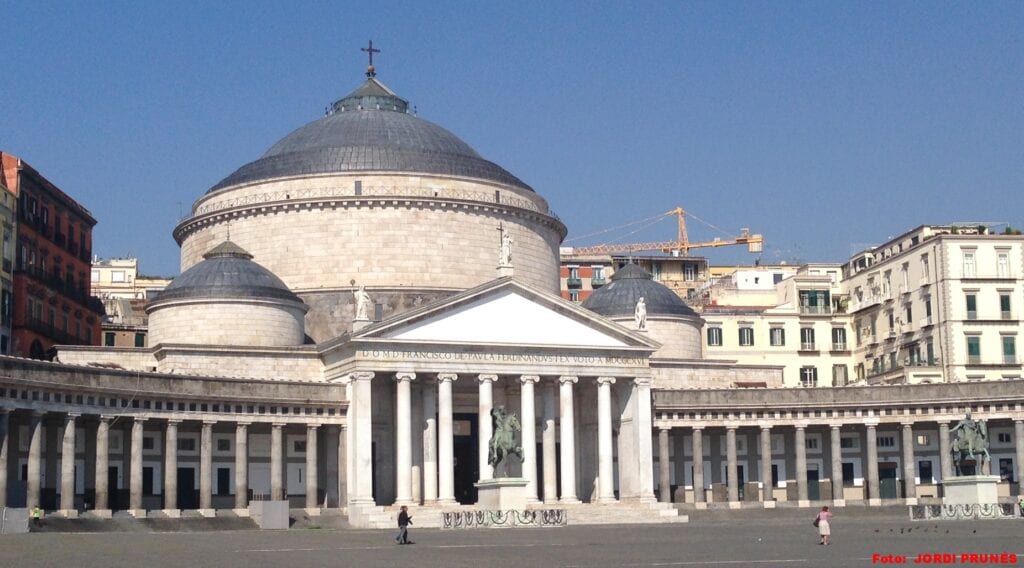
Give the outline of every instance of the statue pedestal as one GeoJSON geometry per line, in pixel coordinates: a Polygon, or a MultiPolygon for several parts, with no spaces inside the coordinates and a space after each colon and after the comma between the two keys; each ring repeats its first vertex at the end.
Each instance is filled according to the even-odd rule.
{"type": "Polygon", "coordinates": [[[940,482],[943,487],[943,504],[993,504],[998,503],[997,485],[1000,480],[1000,476],[984,475],[976,475],[972,476],[961,476],[945,479],[940,482]]]}
{"type": "Polygon", "coordinates": [[[503,511],[512,510],[522,511],[526,509],[527,501],[526,489],[527,480],[523,478],[498,478],[487,480],[482,480],[474,484],[478,491],[477,506],[483,510],[503,511]]]}
{"type": "Polygon", "coordinates": [[[514,275],[514,270],[512,265],[497,265],[497,274],[499,278],[510,277],[514,275]]]}
{"type": "Polygon", "coordinates": [[[353,319],[352,330],[353,332],[357,332],[373,323],[371,320],[367,319],[353,319]]]}

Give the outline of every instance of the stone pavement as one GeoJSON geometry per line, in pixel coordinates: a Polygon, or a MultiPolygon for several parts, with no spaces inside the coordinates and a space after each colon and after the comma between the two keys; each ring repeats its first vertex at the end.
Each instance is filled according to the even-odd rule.
{"type": "Polygon", "coordinates": [[[906,555],[910,565],[918,553],[955,553],[958,565],[973,565],[961,560],[960,554],[1015,553],[1024,561],[1024,521],[988,521],[941,523],[911,523],[902,507],[883,512],[850,508],[839,511],[833,523],[834,546],[818,546],[815,529],[810,525],[814,510],[716,513],[695,516],[690,524],[637,526],[633,525],[528,529],[449,531],[412,528],[413,546],[395,546],[393,531],[302,529],[276,532],[236,531],[176,533],[111,533],[77,534],[39,533],[0,537],[0,565],[23,568],[35,566],[132,567],[211,566],[249,568],[286,566],[433,567],[505,567],[546,566],[567,568],[696,566],[813,567],[873,566],[872,554],[906,555]]]}

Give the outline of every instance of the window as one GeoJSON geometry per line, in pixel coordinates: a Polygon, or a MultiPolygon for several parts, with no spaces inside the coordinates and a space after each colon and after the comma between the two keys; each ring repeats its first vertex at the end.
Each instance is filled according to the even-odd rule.
{"type": "Polygon", "coordinates": [[[707,346],[722,346],[722,329],[719,327],[709,327],[707,330],[707,346]]]}
{"type": "Polygon", "coordinates": [[[934,353],[934,345],[931,339],[930,339],[925,342],[926,352],[926,360],[929,366],[936,364],[934,353]]]}
{"type": "Polygon", "coordinates": [[[925,254],[921,256],[921,261],[922,279],[926,281],[930,278],[929,261],[928,256],[929,255],[925,254]]]}
{"type": "Polygon", "coordinates": [[[222,438],[217,440],[217,452],[229,452],[231,449],[231,439],[224,439],[222,438]]]}
{"type": "Polygon", "coordinates": [[[135,347],[145,347],[146,339],[146,335],[143,333],[135,333],[134,341],[135,347]]]}
{"type": "Polygon", "coordinates": [[[801,340],[801,350],[810,351],[815,350],[815,334],[813,328],[801,328],[800,332],[801,340]]]}
{"type": "Polygon", "coordinates": [[[196,438],[178,438],[178,450],[184,452],[195,452],[196,448],[196,438]]]}
{"type": "Polygon", "coordinates": [[[895,436],[881,435],[876,438],[878,448],[879,447],[886,448],[891,448],[895,447],[895,436]]]}
{"type": "Polygon", "coordinates": [[[568,292],[569,296],[569,300],[572,302],[579,302],[579,292],[576,290],[571,290],[568,292]]]}
{"type": "Polygon", "coordinates": [[[967,336],[967,344],[968,364],[978,364],[981,362],[980,349],[980,336],[973,335],[975,336],[967,336]]]}
{"type": "Polygon", "coordinates": [[[1015,343],[1016,336],[1012,335],[1004,335],[1002,338],[1002,342],[1003,364],[1016,364],[1015,343]]]}
{"type": "Polygon", "coordinates": [[[91,273],[90,277],[92,282],[98,282],[100,279],[100,274],[99,270],[92,270],[91,273]]]}
{"type": "Polygon", "coordinates": [[[772,327],[770,330],[770,346],[785,346],[785,330],[781,327],[772,327]]]}
{"type": "Polygon", "coordinates": [[[855,437],[841,437],[840,442],[840,449],[856,449],[858,446],[857,441],[859,440],[855,437]]]}
{"type": "Polygon", "coordinates": [[[836,351],[846,351],[846,335],[845,328],[832,328],[832,349],[836,351]]]}
{"type": "Polygon", "coordinates": [[[997,437],[997,441],[1001,444],[1010,444],[1012,441],[1011,433],[1007,432],[998,432],[997,437]]]}
{"type": "Polygon", "coordinates": [[[153,437],[149,436],[144,436],[142,440],[142,446],[143,450],[153,450],[155,446],[155,442],[153,437]]]}
{"type": "Polygon", "coordinates": [[[603,280],[604,278],[603,270],[604,266],[592,266],[592,280],[603,280]]]}
{"type": "Polygon", "coordinates": [[[929,323],[932,316],[932,309],[931,300],[930,296],[925,298],[925,316],[929,323]]]}
{"type": "Polygon", "coordinates": [[[966,319],[971,320],[977,319],[977,298],[975,293],[969,293],[965,295],[966,305],[966,319]]]}
{"type": "Polygon", "coordinates": [[[999,458],[999,473],[1001,480],[1010,481],[1014,481],[1012,458],[999,458]]]}
{"type": "Polygon", "coordinates": [[[848,367],[844,364],[833,364],[833,386],[843,386],[848,384],[848,367]]]}
{"type": "Polygon", "coordinates": [[[125,282],[125,271],[121,270],[112,270],[111,273],[111,282],[120,283],[125,282]]]}
{"type": "Polygon", "coordinates": [[[115,332],[104,332],[104,346],[115,346],[115,332]]]}
{"type": "Polygon", "coordinates": [[[805,366],[800,369],[801,386],[806,387],[817,387],[817,371],[816,367],[810,366],[805,366]]]}
{"type": "Polygon", "coordinates": [[[913,320],[913,316],[912,305],[908,303],[909,304],[905,304],[905,317],[904,322],[908,327],[912,325],[913,320]]]}
{"type": "Polygon", "coordinates": [[[963,253],[963,278],[972,278],[976,276],[975,263],[975,252],[966,250],[963,253]]]}
{"type": "Polygon", "coordinates": [[[578,267],[573,266],[575,267],[569,267],[569,273],[568,278],[573,279],[578,279],[579,277],[579,271],[578,267]]]}
{"type": "Polygon", "coordinates": [[[293,453],[305,453],[307,446],[306,440],[295,440],[293,443],[293,453]]]}
{"type": "Polygon", "coordinates": [[[805,314],[829,314],[831,306],[830,292],[826,290],[799,290],[800,313],[805,314]]]}
{"type": "Polygon", "coordinates": [[[929,460],[920,460],[918,463],[918,475],[921,484],[930,484],[934,481],[932,470],[932,462],[929,460]]]}
{"type": "Polygon", "coordinates": [[[1009,253],[1005,251],[999,251],[997,259],[997,276],[1000,278],[1009,278],[1009,253]]]}
{"type": "Polygon", "coordinates": [[[697,265],[690,263],[684,263],[683,267],[684,273],[684,281],[695,281],[697,278],[697,265]]]}
{"type": "Polygon", "coordinates": [[[1011,297],[1010,293],[1000,293],[1000,299],[1001,317],[1003,320],[1007,320],[1012,319],[1011,301],[1011,297]]]}
{"type": "Polygon", "coordinates": [[[843,486],[854,486],[854,464],[851,462],[843,462],[842,466],[843,486]]]}
{"type": "Polygon", "coordinates": [[[815,437],[805,437],[805,445],[806,449],[815,450],[819,450],[819,439],[815,437]]]}
{"type": "Polygon", "coordinates": [[[752,327],[739,327],[739,342],[740,346],[754,346],[754,335],[752,327]]]}
{"type": "Polygon", "coordinates": [[[921,447],[925,447],[929,446],[930,442],[930,436],[922,434],[921,435],[917,435],[916,440],[917,445],[921,447]]]}

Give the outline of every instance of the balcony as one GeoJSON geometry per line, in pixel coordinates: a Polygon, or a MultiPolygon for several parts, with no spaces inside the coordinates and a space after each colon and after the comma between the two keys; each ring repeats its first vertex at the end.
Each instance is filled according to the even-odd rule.
{"type": "Polygon", "coordinates": [[[831,306],[825,305],[800,305],[800,315],[832,315],[831,306]]]}
{"type": "Polygon", "coordinates": [[[919,326],[920,328],[924,328],[933,325],[932,316],[922,318],[919,322],[919,326]]]}
{"type": "Polygon", "coordinates": [[[591,284],[594,289],[598,288],[605,285],[607,283],[605,278],[602,276],[600,277],[593,277],[591,280],[591,284]]]}
{"type": "Polygon", "coordinates": [[[967,362],[968,365],[978,365],[982,364],[982,361],[980,355],[968,355],[967,362]]]}
{"type": "Polygon", "coordinates": [[[886,339],[889,340],[893,340],[896,338],[897,334],[895,330],[890,330],[887,332],[886,339]]]}
{"type": "Polygon", "coordinates": [[[89,345],[85,339],[79,338],[63,330],[59,329],[51,323],[36,318],[28,317],[24,323],[24,327],[35,332],[50,338],[59,344],[70,345],[89,345]]]}
{"type": "Polygon", "coordinates": [[[576,277],[569,277],[566,281],[568,289],[580,289],[582,286],[582,282],[580,278],[576,277]]]}
{"type": "Polygon", "coordinates": [[[1014,319],[1012,316],[1012,312],[1008,310],[1003,310],[1001,313],[1001,319],[1004,320],[1010,320],[1014,319]]]}
{"type": "Polygon", "coordinates": [[[834,342],[832,345],[831,351],[838,352],[844,352],[848,350],[846,342],[834,342]]]}
{"type": "Polygon", "coordinates": [[[815,344],[814,342],[802,342],[800,351],[811,352],[816,351],[815,344]]]}
{"type": "Polygon", "coordinates": [[[966,314],[966,319],[969,320],[976,320],[978,319],[978,315],[976,310],[968,310],[966,314]]]}
{"type": "Polygon", "coordinates": [[[95,310],[90,300],[96,299],[87,294],[85,289],[76,287],[63,279],[50,273],[44,272],[37,266],[19,263],[15,270],[15,274],[23,274],[40,282],[50,289],[55,291],[77,302],[82,305],[90,307],[99,314],[105,313],[103,309],[95,310]]]}
{"type": "Polygon", "coordinates": [[[919,287],[925,287],[930,285],[931,283],[928,277],[922,277],[919,281],[918,283],[919,287]]]}
{"type": "Polygon", "coordinates": [[[854,299],[850,301],[850,312],[855,313],[880,304],[882,300],[880,295],[866,295],[859,299],[854,299]]]}

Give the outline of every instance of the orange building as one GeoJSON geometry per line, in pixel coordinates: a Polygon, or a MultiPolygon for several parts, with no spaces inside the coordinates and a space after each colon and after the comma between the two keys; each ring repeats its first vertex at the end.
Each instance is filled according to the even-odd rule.
{"type": "Polygon", "coordinates": [[[28,164],[17,157],[6,153],[0,153],[5,184],[17,197],[16,259],[14,269],[14,294],[11,355],[44,359],[51,358],[53,345],[99,345],[103,303],[90,295],[90,274],[92,246],[92,229],[96,223],[90,212],[54,185],[28,164]]]}

